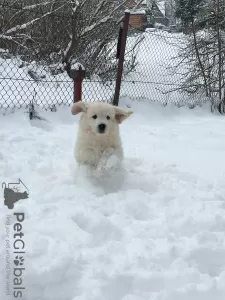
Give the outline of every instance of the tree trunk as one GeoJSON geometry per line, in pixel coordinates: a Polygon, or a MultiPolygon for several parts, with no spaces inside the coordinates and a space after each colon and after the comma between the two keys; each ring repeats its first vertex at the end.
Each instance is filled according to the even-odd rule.
{"type": "Polygon", "coordinates": [[[216,32],[217,36],[218,50],[218,77],[219,83],[218,81],[219,89],[219,100],[222,101],[222,56],[221,45],[220,28],[219,22],[220,4],[220,0],[216,0],[216,32]]]}
{"type": "Polygon", "coordinates": [[[201,59],[197,43],[196,31],[195,30],[194,21],[192,18],[191,25],[194,41],[195,50],[197,58],[197,59],[199,63],[199,64],[202,74],[204,81],[204,83],[206,95],[208,98],[209,94],[207,80],[207,79],[203,65],[201,59]]]}

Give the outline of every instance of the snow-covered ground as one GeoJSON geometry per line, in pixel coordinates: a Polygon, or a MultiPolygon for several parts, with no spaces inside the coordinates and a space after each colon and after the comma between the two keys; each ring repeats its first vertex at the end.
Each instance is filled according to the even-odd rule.
{"type": "MultiPolygon", "coordinates": [[[[125,161],[124,182],[117,188],[112,181],[111,187],[98,186],[86,181],[76,170],[76,164],[73,158],[73,149],[79,116],[71,116],[69,108],[61,108],[56,112],[41,113],[47,121],[34,120],[30,122],[27,115],[21,110],[15,113],[0,117],[0,177],[2,181],[11,182],[20,178],[29,190],[29,199],[17,202],[13,211],[8,210],[0,200],[0,294],[2,300],[16,299],[5,295],[6,278],[4,273],[6,264],[5,251],[5,231],[6,215],[16,212],[24,212],[23,228],[25,245],[23,283],[23,300],[223,300],[225,296],[225,169],[224,153],[225,149],[224,117],[211,114],[209,107],[197,108],[193,110],[168,106],[164,108],[157,104],[134,101],[124,97],[121,101],[121,106],[131,106],[135,112],[120,128],[125,151],[125,161]]],[[[10,227],[12,236],[13,224],[10,227]]]]}

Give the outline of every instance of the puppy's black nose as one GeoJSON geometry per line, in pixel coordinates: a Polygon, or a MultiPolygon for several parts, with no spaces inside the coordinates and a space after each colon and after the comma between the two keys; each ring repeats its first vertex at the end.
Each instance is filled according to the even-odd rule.
{"type": "Polygon", "coordinates": [[[99,133],[104,133],[106,126],[106,125],[102,123],[98,125],[99,131],[99,133]]]}

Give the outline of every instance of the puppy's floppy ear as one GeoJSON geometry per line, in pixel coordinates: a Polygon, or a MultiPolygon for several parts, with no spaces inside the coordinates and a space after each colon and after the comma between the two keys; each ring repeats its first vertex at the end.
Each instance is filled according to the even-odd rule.
{"type": "Polygon", "coordinates": [[[75,115],[81,112],[87,112],[87,103],[86,105],[83,101],[79,101],[79,102],[74,103],[71,109],[72,114],[75,115]]]}
{"type": "Polygon", "coordinates": [[[115,107],[115,117],[118,124],[120,124],[132,114],[133,114],[133,111],[127,111],[121,108],[117,107],[115,107]]]}

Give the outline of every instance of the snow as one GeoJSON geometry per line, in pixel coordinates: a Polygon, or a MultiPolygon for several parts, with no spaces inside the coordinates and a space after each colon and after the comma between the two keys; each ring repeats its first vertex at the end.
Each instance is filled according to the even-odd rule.
{"type": "MultiPolygon", "coordinates": [[[[16,26],[11,28],[4,32],[4,35],[0,35],[0,38],[6,39],[9,38],[9,39],[13,37],[11,37],[6,36],[8,35],[16,33],[16,32],[24,29],[40,20],[42,17],[42,19],[48,16],[62,8],[65,5],[60,5],[62,6],[55,8],[57,9],[51,10],[51,11],[44,14],[40,17],[34,19],[26,23],[19,25],[16,26]]],[[[29,9],[29,6],[23,8],[25,9],[23,10],[29,9]]],[[[49,3],[47,3],[42,4],[45,5],[49,3]]],[[[38,4],[37,6],[39,6],[38,4]]]]}
{"type": "Polygon", "coordinates": [[[132,15],[136,15],[140,14],[141,15],[145,15],[146,13],[146,11],[144,10],[135,10],[130,12],[131,14],[132,15]]]}
{"type": "MultiPolygon", "coordinates": [[[[23,106],[33,100],[36,92],[35,102],[43,107],[49,103],[57,105],[57,112],[45,112],[39,108],[38,113],[44,120],[29,120],[27,109],[17,110],[13,113],[0,114],[0,179],[6,183],[21,179],[29,190],[29,199],[19,201],[12,212],[0,200],[0,294],[2,300],[13,300],[13,296],[5,296],[6,262],[6,215],[14,212],[24,212],[23,232],[26,247],[23,283],[26,288],[23,300],[210,300],[222,300],[225,296],[225,186],[224,179],[225,171],[224,152],[225,148],[224,117],[210,112],[209,102],[194,109],[176,107],[173,103],[202,103],[206,100],[199,94],[195,98],[175,92],[163,96],[159,89],[176,87],[179,82],[179,76],[165,70],[165,66],[177,53],[176,44],[181,45],[181,35],[172,35],[166,32],[149,30],[144,34],[145,40],[140,45],[136,72],[127,76],[121,90],[120,106],[132,109],[135,113],[120,126],[125,155],[124,168],[118,176],[103,180],[93,180],[84,168],[78,168],[73,157],[73,152],[79,116],[72,116],[69,107],[60,107],[60,104],[71,104],[73,97],[73,83],[65,73],[52,76],[47,69],[33,62],[20,68],[21,60],[14,58],[0,59],[0,101],[3,106],[23,106]],[[33,72],[39,80],[34,82],[27,71],[33,72]]],[[[109,101],[113,97],[114,85],[103,85],[96,76],[93,81],[84,79],[83,96],[88,101],[95,99],[109,101]]],[[[128,37],[127,56],[131,47],[139,36],[128,37]]],[[[116,160],[109,162],[114,165],[116,160]]]]}
{"type": "Polygon", "coordinates": [[[0,38],[3,39],[12,40],[12,37],[11,36],[7,36],[3,34],[0,34],[0,38]]]}
{"type": "MultiPolygon", "coordinates": [[[[127,97],[121,99],[120,106],[125,107],[129,106],[135,113],[120,126],[125,153],[124,168],[124,177],[119,186],[113,180],[107,185],[97,184],[84,177],[83,172],[78,170],[73,157],[73,150],[79,118],[71,115],[70,108],[61,108],[56,112],[40,112],[47,121],[35,120],[30,122],[23,110],[0,117],[0,177],[2,181],[9,182],[20,178],[29,189],[29,199],[17,202],[13,212],[25,212],[25,219],[23,223],[24,239],[26,245],[24,281],[24,300],[142,300],[147,299],[164,300],[223,300],[225,295],[225,233],[225,185],[224,181],[225,165],[223,157],[225,146],[224,130],[225,120],[222,116],[210,114],[208,106],[191,110],[187,108],[177,108],[171,105],[164,108],[160,104],[134,101],[127,97]]],[[[0,201],[0,274],[3,274],[5,267],[5,225],[6,215],[12,213],[0,201]]],[[[4,295],[4,274],[0,284],[0,294],[4,295]]],[[[3,296],[3,300],[11,300],[9,296],[3,296]]]]}
{"type": "Polygon", "coordinates": [[[79,70],[81,67],[81,70],[85,70],[85,67],[81,64],[76,62],[71,64],[71,69],[75,70],[79,70]]]}
{"type": "Polygon", "coordinates": [[[108,16],[101,19],[101,20],[87,27],[82,31],[81,36],[82,36],[93,30],[93,29],[97,27],[101,24],[103,24],[110,20],[111,18],[111,16],[108,16]]]}
{"type": "Polygon", "coordinates": [[[64,57],[66,57],[72,45],[72,41],[71,39],[67,46],[66,50],[64,52],[64,57]]]}
{"type": "Polygon", "coordinates": [[[0,53],[9,53],[8,49],[4,49],[0,48],[0,53]]]}

